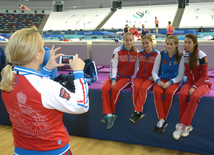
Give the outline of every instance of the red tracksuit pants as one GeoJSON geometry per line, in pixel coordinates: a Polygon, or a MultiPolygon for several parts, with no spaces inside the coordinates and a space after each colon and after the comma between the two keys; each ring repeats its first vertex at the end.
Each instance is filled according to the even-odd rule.
{"type": "MultiPolygon", "coordinates": [[[[179,83],[178,83],[170,85],[166,90],[157,85],[159,84],[155,84],[153,89],[154,95],[154,99],[156,108],[157,116],[158,114],[158,119],[162,119],[166,120],[171,106],[172,104],[173,99],[174,95],[178,89],[179,87],[179,83]],[[162,95],[165,94],[165,99],[163,104],[163,102],[162,95]]],[[[160,80],[163,82],[167,82],[166,80],[162,79],[160,80]]]]}
{"type": "Polygon", "coordinates": [[[111,89],[111,83],[112,83],[110,78],[108,78],[104,83],[101,90],[102,99],[103,113],[104,115],[108,114],[115,113],[115,109],[119,99],[120,93],[120,91],[128,86],[131,82],[132,81],[131,78],[124,78],[117,80],[116,79],[116,83],[111,89]]]}
{"type": "Polygon", "coordinates": [[[200,98],[205,95],[210,91],[210,88],[206,85],[202,85],[195,89],[195,90],[190,97],[188,91],[192,88],[192,84],[191,84],[187,81],[182,87],[179,93],[179,116],[180,122],[187,126],[190,126],[195,112],[198,104],[199,101],[200,103],[200,98]],[[188,103],[187,101],[188,97],[189,99],[190,98],[188,103]]]}
{"type": "Polygon", "coordinates": [[[150,90],[154,84],[154,81],[149,80],[147,79],[139,78],[135,78],[133,81],[133,86],[131,91],[132,91],[133,107],[134,111],[142,112],[143,110],[144,105],[147,97],[147,93],[149,89],[150,90]]]}

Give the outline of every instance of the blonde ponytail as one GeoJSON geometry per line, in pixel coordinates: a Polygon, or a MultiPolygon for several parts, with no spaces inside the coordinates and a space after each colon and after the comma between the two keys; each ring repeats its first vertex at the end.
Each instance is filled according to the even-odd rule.
{"type": "Polygon", "coordinates": [[[15,81],[15,76],[13,72],[12,73],[12,69],[10,65],[6,65],[1,72],[2,79],[0,85],[0,89],[4,91],[11,92],[13,90],[13,86],[15,81]]]}
{"type": "Polygon", "coordinates": [[[137,48],[132,45],[131,48],[136,52],[137,52],[137,48]]]}

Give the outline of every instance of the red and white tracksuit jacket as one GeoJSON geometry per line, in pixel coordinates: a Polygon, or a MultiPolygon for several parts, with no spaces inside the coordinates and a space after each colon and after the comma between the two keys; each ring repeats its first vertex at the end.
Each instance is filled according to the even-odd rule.
{"type": "Polygon", "coordinates": [[[26,8],[24,5],[20,5],[20,9],[25,10],[26,8]]]}
{"type": "Polygon", "coordinates": [[[139,38],[140,37],[139,33],[137,29],[132,28],[130,31],[133,35],[135,37],[139,38]]]}
{"type": "Polygon", "coordinates": [[[190,58],[190,54],[188,51],[184,50],[183,52],[185,68],[185,75],[187,76],[187,80],[184,84],[180,91],[179,96],[179,107],[180,105],[179,116],[180,122],[187,126],[190,126],[195,112],[198,104],[199,101],[200,103],[200,98],[205,95],[210,91],[211,87],[211,83],[209,82],[208,71],[208,59],[206,55],[203,51],[199,50],[198,53],[197,63],[195,68],[194,70],[190,70],[189,65],[190,58]],[[194,92],[193,92],[190,97],[188,92],[191,88],[195,88],[194,92]],[[187,100],[189,96],[190,98],[189,103],[187,100]]]}
{"type": "Polygon", "coordinates": [[[138,51],[134,51],[133,49],[127,50],[125,48],[124,43],[122,46],[118,47],[114,50],[113,55],[111,61],[111,65],[110,78],[107,79],[104,83],[101,90],[102,97],[103,113],[104,114],[106,114],[115,113],[115,109],[118,102],[119,98],[120,91],[130,85],[132,81],[132,75],[133,75],[136,68],[135,64],[137,59],[137,55],[138,51]],[[111,89],[111,85],[112,81],[116,81],[116,83],[111,89]],[[111,95],[110,93],[111,90],[111,95]]]}
{"type": "Polygon", "coordinates": [[[168,51],[166,50],[166,52],[162,51],[163,53],[162,62],[161,59],[161,54],[158,55],[155,61],[155,62],[152,73],[153,78],[156,83],[153,88],[154,98],[156,108],[158,119],[162,119],[166,120],[173,100],[174,95],[178,89],[179,87],[180,82],[183,78],[184,74],[184,57],[182,56],[179,63],[177,62],[176,57],[176,51],[171,59],[168,55],[168,51]],[[169,82],[170,86],[166,89],[164,89],[157,84],[161,81],[165,83],[165,82],[169,82]],[[165,98],[164,103],[162,98],[163,94],[165,94],[165,98]]]}
{"type": "MultiPolygon", "coordinates": [[[[88,91],[88,87],[87,83],[84,79],[83,71],[75,71],[74,74],[75,78],[74,82],[75,88],[75,94],[69,91],[57,82],[51,80],[44,75],[35,70],[23,67],[15,66],[14,69],[15,79],[15,83],[12,92],[8,92],[2,91],[2,98],[9,114],[13,129],[12,130],[13,135],[14,139],[15,150],[14,154],[38,154],[46,152],[46,154],[61,154],[65,153],[70,150],[69,141],[69,136],[65,127],[62,120],[63,112],[67,113],[76,114],[83,113],[87,112],[89,108],[88,91]]],[[[51,73],[51,70],[47,70],[47,72],[51,73]]]]}
{"type": "Polygon", "coordinates": [[[151,71],[152,73],[153,66],[156,58],[159,53],[160,52],[153,48],[153,50],[147,58],[145,50],[140,51],[138,54],[138,58],[136,64],[137,68],[138,66],[138,70],[136,76],[137,77],[133,80],[132,93],[133,105],[134,111],[142,112],[147,97],[147,93],[154,84],[154,81],[148,80],[148,78],[152,76],[151,71]]]}

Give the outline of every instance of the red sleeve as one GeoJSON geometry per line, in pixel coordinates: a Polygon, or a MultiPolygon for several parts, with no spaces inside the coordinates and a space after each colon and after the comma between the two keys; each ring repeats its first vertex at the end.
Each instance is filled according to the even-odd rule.
{"type": "Polygon", "coordinates": [[[204,83],[209,83],[208,79],[209,81],[208,72],[208,61],[207,57],[203,57],[205,58],[200,59],[201,71],[201,75],[199,79],[194,83],[193,88],[194,86],[199,87],[201,85],[206,84],[204,83]]]}

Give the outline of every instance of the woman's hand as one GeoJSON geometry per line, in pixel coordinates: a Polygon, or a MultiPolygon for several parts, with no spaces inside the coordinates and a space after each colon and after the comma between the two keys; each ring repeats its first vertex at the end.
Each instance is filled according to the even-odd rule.
{"type": "Polygon", "coordinates": [[[167,89],[170,85],[170,83],[169,82],[165,82],[163,88],[163,89],[167,89]]]}
{"type": "Polygon", "coordinates": [[[76,54],[73,60],[71,59],[69,60],[69,64],[73,71],[78,70],[83,70],[85,65],[85,61],[84,63],[83,60],[82,61],[79,57],[78,59],[78,54],[76,54]]]}
{"type": "Polygon", "coordinates": [[[147,78],[149,79],[147,80],[149,80],[153,81],[153,77],[151,76],[147,78]]]}
{"type": "Polygon", "coordinates": [[[189,91],[189,93],[188,91],[190,97],[192,94],[195,90],[196,89],[192,87],[189,91]]]}
{"type": "Polygon", "coordinates": [[[51,70],[57,67],[61,67],[65,65],[63,64],[59,64],[54,60],[57,58],[64,55],[65,54],[60,53],[60,54],[55,55],[56,51],[58,51],[58,50],[62,48],[60,47],[59,47],[55,49],[54,48],[54,44],[51,49],[50,51],[49,49],[49,53],[50,57],[48,63],[46,64],[46,68],[50,70],[51,70]]]}
{"type": "Polygon", "coordinates": [[[164,89],[164,84],[161,80],[159,83],[158,81],[158,86],[159,86],[164,89]]]}
{"type": "Polygon", "coordinates": [[[116,81],[112,81],[111,85],[111,89],[116,83],[116,81]]]}

